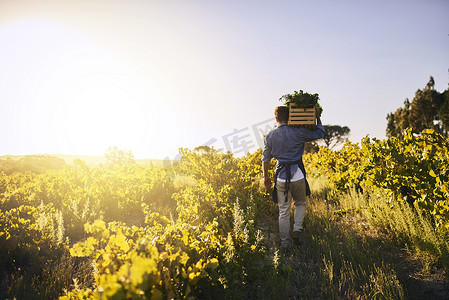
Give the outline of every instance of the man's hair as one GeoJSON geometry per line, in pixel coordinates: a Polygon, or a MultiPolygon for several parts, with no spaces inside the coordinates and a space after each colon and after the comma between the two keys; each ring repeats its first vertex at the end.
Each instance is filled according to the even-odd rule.
{"type": "Polygon", "coordinates": [[[275,110],[275,116],[279,122],[287,122],[289,118],[289,108],[286,106],[277,106],[275,110]]]}

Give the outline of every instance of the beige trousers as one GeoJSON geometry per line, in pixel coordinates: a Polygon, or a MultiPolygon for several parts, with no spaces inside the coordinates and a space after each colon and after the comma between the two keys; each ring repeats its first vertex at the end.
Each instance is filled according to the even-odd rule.
{"type": "Polygon", "coordinates": [[[290,182],[287,200],[284,194],[286,183],[277,181],[276,185],[278,198],[279,214],[279,227],[281,243],[282,247],[289,247],[291,243],[290,230],[290,215],[293,198],[294,208],[295,206],[294,217],[293,231],[301,231],[305,213],[306,203],[306,193],[305,178],[298,181],[290,182]]]}

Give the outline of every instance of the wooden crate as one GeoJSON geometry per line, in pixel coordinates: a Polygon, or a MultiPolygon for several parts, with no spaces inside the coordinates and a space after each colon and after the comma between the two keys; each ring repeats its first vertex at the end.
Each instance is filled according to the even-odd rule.
{"type": "Polygon", "coordinates": [[[295,104],[291,103],[289,105],[289,116],[288,125],[293,126],[303,126],[303,125],[316,126],[316,111],[315,107],[307,108],[296,106],[295,104]]]}

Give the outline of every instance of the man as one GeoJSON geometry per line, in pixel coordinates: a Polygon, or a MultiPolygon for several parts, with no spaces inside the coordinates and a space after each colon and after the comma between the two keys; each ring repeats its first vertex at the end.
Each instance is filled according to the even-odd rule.
{"type": "Polygon", "coordinates": [[[299,239],[302,229],[306,203],[306,191],[308,188],[305,177],[305,172],[302,160],[302,156],[304,152],[305,142],[316,140],[322,138],[324,134],[324,129],[319,116],[319,112],[317,109],[317,125],[315,130],[311,130],[303,127],[292,127],[287,125],[289,114],[289,109],[285,106],[278,106],[275,110],[275,115],[278,126],[266,136],[262,159],[263,173],[265,186],[270,189],[272,184],[268,172],[271,159],[273,158],[277,160],[273,192],[273,199],[278,202],[279,210],[279,225],[281,244],[285,251],[290,245],[292,240],[290,237],[290,214],[292,198],[295,206],[293,231],[292,235],[294,239],[299,239]]]}

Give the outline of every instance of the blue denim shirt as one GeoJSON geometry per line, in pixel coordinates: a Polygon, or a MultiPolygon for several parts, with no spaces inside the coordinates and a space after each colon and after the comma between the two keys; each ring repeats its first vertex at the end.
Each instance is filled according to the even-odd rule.
{"type": "MultiPolygon", "coordinates": [[[[315,130],[311,130],[301,127],[298,128],[289,126],[287,124],[281,123],[265,137],[264,148],[262,158],[262,162],[270,162],[272,158],[276,159],[278,163],[281,162],[291,162],[299,160],[303,155],[305,146],[304,143],[322,138],[324,134],[324,127],[320,124],[318,124],[315,130]]],[[[285,168],[279,172],[279,178],[286,179],[286,175],[285,168]]],[[[298,165],[291,165],[291,174],[294,174],[298,170],[298,165]]]]}

